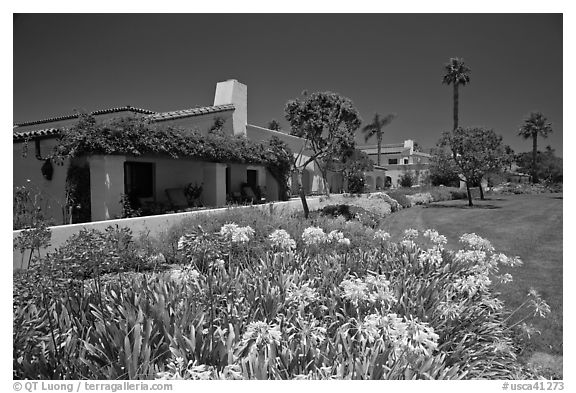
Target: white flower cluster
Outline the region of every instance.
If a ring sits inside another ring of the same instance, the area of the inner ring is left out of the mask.
[[[273,247],[282,250],[292,250],[296,248],[296,243],[290,236],[287,231],[280,229],[273,231],[269,236],[269,239]]]
[[[191,234],[186,234],[182,236],[179,239],[177,246],[178,251],[181,251],[188,247],[194,240],[195,236]]]
[[[424,233],[423,236],[427,238],[434,244],[438,247],[442,247],[447,243],[447,239],[444,235],[440,235],[436,230],[431,229],[427,229]]]
[[[417,230],[410,228],[404,231],[403,239],[406,240],[412,240],[418,237],[419,236],[419,232]]]
[[[309,227],[304,230],[302,234],[302,238],[304,242],[307,246],[316,245],[326,243],[328,239],[326,234],[322,228],[316,227]]]
[[[521,260],[518,256],[513,257],[509,257],[501,253],[497,254],[493,254],[490,259],[496,264],[502,264],[506,266],[515,267],[520,266],[524,263]]]
[[[326,234],[322,228],[316,227],[309,227],[304,230],[302,234],[302,238],[304,242],[307,246],[323,244],[324,243],[329,243],[331,242],[348,246],[350,245],[350,240],[344,236],[342,232],[335,230],[331,231],[330,233]]]
[[[491,284],[491,281],[487,274],[477,273],[479,274],[472,274],[464,277],[460,277],[455,280],[452,284],[456,291],[462,293],[467,293],[469,298],[473,297],[478,291],[486,291]]]
[[[317,319],[313,318],[311,321],[307,321],[304,319],[299,320],[298,322],[300,325],[300,330],[299,334],[302,342],[308,342],[314,346],[317,346],[326,340],[327,330]]]
[[[220,230],[219,234],[234,243],[244,243],[248,242],[255,232],[250,226],[241,227],[234,223],[230,223],[222,226]]]
[[[443,260],[441,249],[436,247],[430,249],[422,251],[418,256],[418,260],[422,265],[427,264],[434,266],[442,266]]]
[[[479,236],[474,233],[469,234],[463,234],[460,238],[460,242],[464,243],[467,248],[474,250],[489,252],[494,252],[494,249],[490,242],[490,241]]]
[[[396,356],[399,356],[408,351],[412,353],[431,355],[433,351],[437,349],[439,336],[435,333],[433,328],[424,323],[414,319],[399,318],[396,314],[388,314],[384,316],[377,314],[370,314],[365,317],[358,330],[360,334],[365,335],[370,342],[380,338],[384,338],[393,345]]]
[[[348,300],[355,304],[368,299],[368,287],[366,283],[362,280],[358,278],[350,278],[342,281],[340,285],[343,291],[343,297]]]
[[[450,301],[443,301],[438,303],[437,309],[439,312],[442,319],[454,320],[460,318],[460,315],[463,308],[461,303]]]
[[[384,242],[389,240],[391,236],[388,232],[386,232],[383,230],[376,230],[374,234],[374,239],[377,240]]]
[[[257,321],[255,322],[251,322],[247,327],[247,329],[242,338],[240,345],[245,344],[249,341],[253,341],[257,348],[260,348],[273,342],[279,344],[281,337],[279,326],[275,325],[269,325],[268,323],[261,321]]]
[[[538,315],[541,317],[546,317],[551,311],[550,307],[535,289],[531,288],[529,291],[528,296],[530,299],[530,303],[534,310],[534,316]]]
[[[343,292],[342,296],[346,299],[357,305],[360,301],[366,301],[370,303],[379,303],[383,305],[388,305],[397,301],[390,288],[390,283],[384,275],[367,275],[364,280],[352,277],[341,282],[340,287],[342,288]]]
[[[310,284],[307,282],[299,286],[293,284],[288,287],[286,293],[286,300],[290,303],[301,305],[307,305],[314,302],[318,300],[318,294],[315,288],[310,287]]]
[[[335,242],[342,245],[349,246],[350,244],[350,240],[344,236],[342,232],[336,230],[332,230],[327,236],[328,242]]]

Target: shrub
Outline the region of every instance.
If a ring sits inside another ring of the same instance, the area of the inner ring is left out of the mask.
[[[389,196],[398,202],[403,208],[407,208],[412,207],[412,202],[408,199],[404,193],[398,190],[391,190],[386,192]]]
[[[434,201],[432,195],[429,193],[416,193],[418,194],[406,195],[407,199],[411,202],[412,205],[418,205],[427,204]]]
[[[465,190],[451,190],[450,192],[452,200],[461,200],[466,199],[468,198],[467,193]]]
[[[389,204],[391,208],[391,212],[396,212],[402,208],[402,206],[394,199],[384,192],[378,192],[374,193],[368,194],[368,198],[371,199],[376,198],[384,200],[387,204]]]
[[[414,178],[413,177],[409,172],[404,172],[400,178],[400,186],[404,188],[408,188],[413,186],[414,182]]]
[[[364,193],[365,189],[365,178],[364,178],[362,173],[353,173],[348,176],[347,181],[348,179],[348,192],[354,194],[359,194]]]
[[[358,220],[362,224],[368,227],[373,228],[378,227],[383,217],[373,213],[361,207],[341,204],[339,205],[329,205],[324,207],[320,210],[321,214],[333,217],[343,216],[347,221],[354,220]]]

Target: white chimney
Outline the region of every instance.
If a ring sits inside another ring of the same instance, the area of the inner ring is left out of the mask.
[[[233,113],[233,131],[234,135],[246,135],[247,115],[247,86],[234,79],[229,80],[217,83],[214,101],[214,105],[234,104],[235,109]]]
[[[404,141],[404,148],[406,149],[410,149],[410,154],[412,154],[413,153],[414,141],[409,139]]]

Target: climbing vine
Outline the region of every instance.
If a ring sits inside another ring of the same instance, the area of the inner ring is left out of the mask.
[[[89,115],[81,115],[75,125],[68,129],[63,130],[52,156],[56,162],[62,162],[64,158],[95,154],[117,154],[138,156],[146,154],[154,154],[167,155],[173,158],[190,158],[212,162],[253,164],[266,166],[279,184],[281,195],[285,197],[290,170],[292,153],[284,142],[275,137],[266,144],[250,141],[241,136],[226,135],[222,131],[214,130],[205,136],[196,131],[169,126],[158,126],[140,118],[117,118],[104,123],[97,123],[94,117]]]

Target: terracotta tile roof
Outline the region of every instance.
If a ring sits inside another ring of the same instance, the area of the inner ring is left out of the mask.
[[[210,106],[187,109],[167,112],[157,113],[147,116],[147,118],[154,122],[159,122],[201,115],[205,114],[222,112],[227,111],[234,110],[235,108],[233,104],[226,104],[224,105]]]
[[[17,132],[17,127],[13,132],[13,142],[22,141],[28,139],[39,137],[48,136],[54,136],[59,134],[60,129],[56,128],[50,128],[38,130],[34,130],[22,132]]]
[[[89,113],[92,115],[99,115],[120,112],[126,111],[130,111],[135,113],[146,114],[153,114],[158,113],[150,110],[128,106],[118,107],[99,110]],[[45,123],[72,119],[80,117],[78,113],[75,114],[67,115],[45,119],[33,121],[31,121],[15,124],[15,126],[27,126]]]
[[[187,109],[160,113],[138,108],[134,108],[129,106],[118,108],[114,108],[96,111],[91,113],[93,115],[98,115],[126,111],[147,114],[146,118],[154,122],[159,122],[207,114],[235,110],[234,104],[225,104],[227,105],[210,106]],[[56,128],[48,128],[37,130],[32,130],[19,132],[18,127],[57,121],[77,118],[78,114],[66,116],[18,124],[13,128],[13,140],[14,142],[32,138],[47,136],[57,136],[60,130]]]

